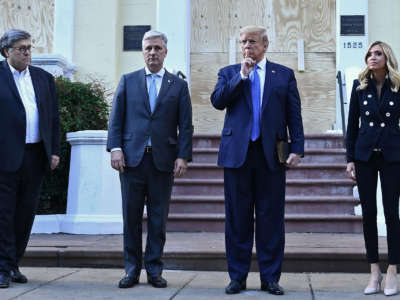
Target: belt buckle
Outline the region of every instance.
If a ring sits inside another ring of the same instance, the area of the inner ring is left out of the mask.
[[[374,148],[373,151],[376,152],[380,152],[383,150],[380,148]]]
[[[152,147],[150,146],[146,146],[145,151],[147,153],[151,153],[152,151]]]

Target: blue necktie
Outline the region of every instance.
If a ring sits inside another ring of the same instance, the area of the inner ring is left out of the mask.
[[[157,99],[157,95],[156,78],[160,75],[154,74],[152,74],[148,76],[151,76],[149,87],[149,93],[148,91],[149,97],[149,101],[151,112],[153,113],[156,103]],[[151,140],[151,136],[150,138],[149,136],[147,145],[150,146],[152,145]]]
[[[257,64],[252,72],[252,76],[250,76],[251,84],[252,103],[253,113],[253,118],[251,134],[251,140],[253,141],[257,140],[260,135],[260,129],[259,125],[260,119],[260,86],[260,79],[257,70],[259,68]]]
[[[156,82],[157,74],[151,74],[151,78],[149,88],[149,99],[151,111],[152,113],[154,110],[157,98],[157,93]]]

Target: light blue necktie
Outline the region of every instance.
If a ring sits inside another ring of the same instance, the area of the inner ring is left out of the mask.
[[[151,112],[153,113],[156,103],[157,99],[157,95],[156,78],[160,75],[156,74],[151,74],[148,76],[151,76],[149,87],[149,93],[148,91],[149,97],[149,101]],[[151,141],[151,137],[149,137],[147,145],[150,146],[152,145]]]
[[[157,94],[156,79],[159,76],[156,74],[151,74],[151,78],[149,88],[149,100],[150,104],[151,112],[153,112],[155,107],[157,98]]]
[[[260,119],[260,96],[261,98],[260,91],[260,79],[257,70],[260,66],[256,65],[252,73],[252,76],[250,76],[251,86],[252,102],[253,114],[253,118],[251,134],[251,140],[253,141],[257,140],[260,135],[260,129],[259,125]]]

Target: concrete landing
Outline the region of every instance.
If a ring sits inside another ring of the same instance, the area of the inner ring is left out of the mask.
[[[22,266],[57,267],[74,267],[123,268],[122,251],[122,235],[80,235],[58,234],[33,234],[31,238],[24,258],[22,262]],[[364,237],[360,234],[336,234],[288,233],[286,237],[285,255],[283,268],[284,272],[369,272],[365,258]],[[167,233],[167,240],[163,259],[166,269],[179,270],[214,271],[226,271],[224,233],[200,233]],[[381,260],[384,264],[387,260],[387,253],[386,238],[379,238]],[[257,271],[256,255],[253,255],[252,271]],[[144,234],[143,241],[147,240]]]

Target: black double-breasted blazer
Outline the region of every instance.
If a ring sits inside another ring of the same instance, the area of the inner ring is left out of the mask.
[[[392,92],[390,80],[386,79],[383,85],[381,93],[381,99],[378,99],[375,79],[371,79],[366,89],[360,90],[356,90],[360,84],[358,80],[354,81],[351,95],[349,111],[346,141],[347,155],[347,162],[353,162],[356,160],[367,162],[368,161],[374,149],[381,149],[385,161],[390,162],[400,162],[400,129],[399,125],[400,113],[400,92]]]

